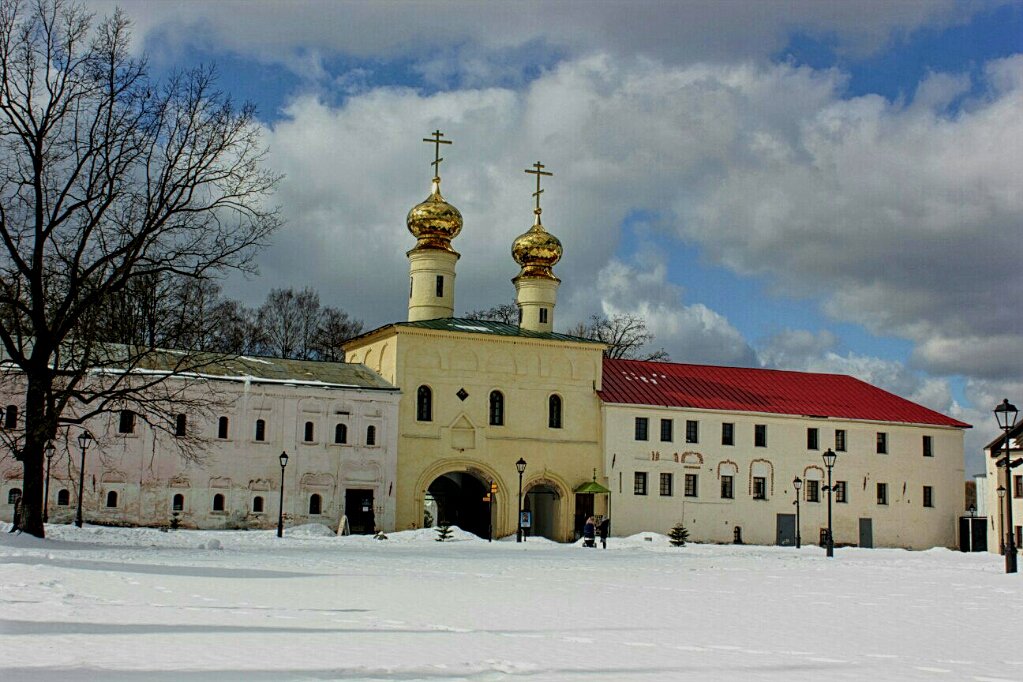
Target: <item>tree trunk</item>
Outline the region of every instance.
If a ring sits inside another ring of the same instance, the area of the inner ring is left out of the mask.
[[[44,449],[46,443],[52,435],[53,428],[47,428],[46,394],[48,388],[40,385],[42,381],[29,377],[26,393],[25,418],[24,429],[25,437],[21,455],[23,467],[23,491],[20,527],[23,531],[40,538],[46,537],[42,519],[44,500]]]

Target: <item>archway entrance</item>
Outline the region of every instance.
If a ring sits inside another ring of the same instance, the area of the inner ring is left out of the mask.
[[[547,484],[538,484],[530,487],[524,496],[523,508],[531,513],[531,527],[528,531],[529,536],[539,536],[558,541],[557,532],[559,521],[560,496],[557,489]]]
[[[430,485],[427,492],[424,511],[432,516],[434,525],[447,524],[457,526],[482,538],[487,538],[490,527],[490,505],[482,499],[489,493],[489,486],[469,472],[450,472],[436,478]]]

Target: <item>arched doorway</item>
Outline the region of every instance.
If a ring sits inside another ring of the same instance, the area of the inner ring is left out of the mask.
[[[558,541],[558,531],[560,519],[559,513],[561,497],[556,487],[545,483],[539,483],[529,487],[523,498],[523,508],[531,513],[531,526],[527,533],[532,536],[539,536]]]
[[[425,512],[432,516],[433,525],[452,525],[486,539],[490,531],[490,505],[483,500],[489,491],[489,486],[469,472],[449,472],[438,477],[429,486],[425,501]]]

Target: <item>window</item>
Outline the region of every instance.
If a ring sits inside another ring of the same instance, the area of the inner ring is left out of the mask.
[[[264,509],[264,500],[262,496],[255,496],[252,501],[252,513],[263,513]]]
[[[722,423],[722,445],[729,446],[734,446],[734,423]]]
[[[183,511],[184,505],[184,495],[179,493],[174,495],[172,499],[172,511],[178,512]]]
[[[835,431],[835,451],[840,452],[846,451],[846,431],[840,429]]]
[[[1015,528],[1015,543],[1016,547],[1023,546],[1023,526],[1016,525]]]
[[[933,486],[923,486],[923,506],[927,508],[934,508],[933,497]]]
[[[876,452],[879,454],[888,454],[888,449],[887,432],[877,432],[876,437]]]
[[[562,399],[557,395],[553,395],[549,397],[549,418],[548,422],[549,428],[562,428]]]
[[[4,428],[9,429],[17,428],[18,416],[18,407],[15,405],[7,405],[4,415]]]
[[[1023,498],[1023,475],[1014,475],[1013,480],[1013,498]]]
[[[22,496],[22,490],[19,488],[11,488],[8,493],[7,504],[10,505],[15,505]]]
[[[673,419],[660,419],[660,440],[663,442],[673,442]]]
[[[367,427],[366,436],[366,445],[371,446],[376,445],[376,427],[372,425]]]
[[[698,474],[685,474],[684,486],[684,493],[685,497],[698,497]]]
[[[321,514],[322,500],[321,496],[318,494],[312,494],[309,499],[309,515],[317,515]]]
[[[752,482],[753,484],[753,499],[758,500],[766,500],[766,477],[754,477]]]
[[[444,295],[444,279],[442,275],[437,275],[436,278],[435,292],[437,298],[442,298]]]
[[[924,435],[922,438],[922,453],[924,457],[933,457],[933,446],[932,437],[928,435]]]
[[[634,472],[634,495],[647,495],[647,472]]]
[[[659,491],[661,496],[672,496],[673,492],[673,475],[670,473],[660,473],[660,487]]]
[[[807,428],[807,450],[819,450],[819,432],[818,428]]]
[[[635,417],[635,440],[640,441],[644,441],[648,440],[648,418],[644,417]]]
[[[266,424],[265,420],[261,419],[257,419],[255,425],[255,441],[262,442],[266,440]]]
[[[227,439],[229,432],[229,419],[225,416],[221,416],[218,420],[218,438],[223,439]]]
[[[820,484],[819,480],[805,479],[805,500],[808,502],[812,502],[816,503],[820,501]]]
[[[888,505],[888,494],[887,483],[876,483],[877,501],[877,505]]]
[[[118,493],[115,491],[108,491],[106,498],[106,502],[105,506],[108,508],[116,508],[118,501]]]
[[[767,426],[765,425],[759,424],[754,426],[755,430],[754,443],[755,447],[767,447]]]
[[[539,322],[542,324],[546,324],[548,321],[548,309],[543,307],[539,308]]]
[[[133,434],[135,431],[135,413],[130,410],[121,410],[120,413],[118,432],[122,434]]]
[[[518,310],[518,323],[521,327],[523,316],[523,311],[521,307]]]
[[[432,421],[432,390],[427,386],[423,385],[418,388],[417,393],[417,421],[426,422]]]
[[[58,491],[57,498],[57,506],[69,506],[70,502],[70,492],[66,489],[62,489]]]
[[[495,390],[490,393],[489,400],[489,424],[495,426],[500,426],[504,425],[504,397],[501,392]]]
[[[721,477],[721,499],[734,499],[734,480],[732,475],[725,475]]]
[[[338,423],[335,428],[334,443],[337,444],[347,444],[347,426],[342,423]]]
[[[837,481],[834,485],[834,489],[835,501],[838,503],[848,503],[847,492],[847,485],[846,481]]]
[[[698,443],[698,421],[692,420],[686,420],[686,443]]]
[[[186,435],[187,429],[187,418],[185,414],[176,414],[175,431],[175,436],[182,437]]]
[[[414,279],[411,276],[410,279],[409,298],[411,299],[412,298],[413,292]]]
[[[304,425],[304,442],[314,442],[314,425],[312,421],[307,421]]]
[[[225,509],[225,495],[218,493],[214,495],[212,503],[212,510],[215,512],[223,512]]]

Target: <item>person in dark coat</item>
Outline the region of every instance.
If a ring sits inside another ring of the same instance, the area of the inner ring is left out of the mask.
[[[606,549],[608,536],[610,531],[610,518],[604,518],[599,524],[597,530],[601,543],[602,548]]]
[[[586,519],[583,529],[583,536],[584,540],[583,545],[585,547],[595,547],[595,518],[591,516]]]

